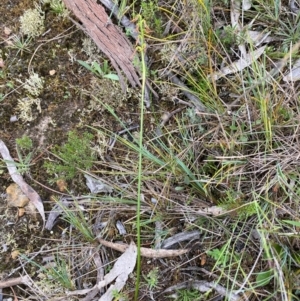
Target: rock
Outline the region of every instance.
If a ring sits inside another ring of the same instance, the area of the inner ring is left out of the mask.
[[[17,207],[18,209],[18,216],[20,217],[24,215],[25,213],[31,215],[31,216],[35,221],[37,218],[37,212],[35,207],[30,201],[26,195],[25,195],[17,184],[13,183],[14,184],[9,185],[6,190],[7,196],[7,203],[9,207]]]
[[[7,196],[7,200],[9,208],[10,207],[25,207],[29,202],[29,200],[26,195],[25,195],[17,184],[13,183],[14,184],[9,185],[6,190]]]

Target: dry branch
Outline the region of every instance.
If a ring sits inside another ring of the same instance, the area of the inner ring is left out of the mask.
[[[27,276],[16,277],[18,278],[13,278],[6,280],[0,281],[0,289],[17,285],[22,284],[24,284],[28,286],[30,285],[30,277],[26,275]]]
[[[188,252],[189,250],[190,249],[173,250],[159,249],[155,250],[155,249],[146,248],[140,247],[141,256],[149,258],[161,258],[174,257],[182,255]],[[106,241],[104,239],[98,238],[99,243],[103,245],[104,246],[109,247],[122,253],[126,251],[126,250],[129,246],[126,244],[115,243]]]

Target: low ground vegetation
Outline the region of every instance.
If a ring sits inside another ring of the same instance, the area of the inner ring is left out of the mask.
[[[6,169],[5,159],[1,164],[0,255],[0,283],[17,276],[29,277],[18,286],[4,288],[0,295],[6,300],[10,297],[26,300],[97,300],[109,291],[107,286],[99,288],[94,297],[90,294],[94,286],[113,270],[115,262],[121,259],[120,244],[134,241],[138,248],[136,267],[129,275],[122,290],[113,289],[111,300],[300,300],[299,212],[300,184],[299,118],[300,114],[299,81],[299,12],[296,1],[219,1],[215,0],[165,1],[115,1],[114,5],[120,7],[117,17],[110,13],[111,21],[129,34],[119,21],[123,15],[134,21],[139,40],[130,39],[136,49],[134,61],[141,74],[142,89],[127,88],[126,94],[121,88],[118,76],[102,53],[71,20],[72,16],[61,1],[52,0],[40,2],[5,0],[1,8],[0,81],[0,136],[9,148],[19,172],[42,196],[48,221],[44,230],[40,221],[7,204],[5,190],[12,181]],[[155,258],[156,250],[185,251],[178,256]],[[158,94],[159,98],[145,99],[146,79]],[[90,291],[83,297],[78,294],[85,290]]]

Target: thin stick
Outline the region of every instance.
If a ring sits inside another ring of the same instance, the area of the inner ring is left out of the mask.
[[[188,252],[190,250],[188,249],[173,250],[161,249],[156,249],[158,250],[147,248],[142,247],[141,246],[140,251],[141,256],[149,258],[163,258],[174,257],[182,255]],[[113,249],[123,253],[130,246],[126,244],[116,243],[110,242],[100,238],[98,238],[98,242],[104,246],[109,247]]]
[[[22,284],[24,284],[28,286],[30,285],[30,278],[27,274],[26,276],[23,276],[15,278],[7,279],[9,280],[0,281],[0,289],[17,285]]]

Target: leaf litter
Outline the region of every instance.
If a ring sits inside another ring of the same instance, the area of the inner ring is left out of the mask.
[[[98,301],[110,301],[114,299],[114,295],[115,291],[120,292],[125,285],[127,280],[129,276],[133,271],[136,264],[137,254],[137,248],[134,242],[132,241],[123,254],[118,258],[110,272],[104,276],[104,280],[100,281],[97,285],[98,289],[100,290],[106,286],[111,284],[102,297]],[[113,280],[116,282],[112,285]]]
[[[20,188],[22,191],[28,198],[36,208],[40,214],[42,218],[43,222],[43,228],[45,224],[45,215],[43,203],[41,198],[35,190],[29,185],[25,182],[23,178],[18,171],[16,167],[16,165],[13,159],[10,155],[9,151],[5,144],[1,139],[0,141],[0,155],[1,153],[3,159],[6,164],[7,168],[12,179]]]
[[[241,45],[239,49],[240,53],[240,59],[225,67],[211,74],[211,79],[217,80],[227,75],[239,72],[248,67],[260,57],[264,51],[266,46],[261,47],[253,52],[249,51],[245,51],[245,45]],[[182,286],[178,285],[176,289],[193,287],[200,290],[198,291],[206,292],[210,289],[214,289],[220,294],[227,297],[230,300],[235,300],[240,297],[234,294],[230,295],[223,286],[217,286],[212,282],[198,282],[194,281],[194,285],[190,285]],[[141,250],[142,256],[145,256],[149,258],[161,258],[173,256],[179,256],[191,250],[190,249],[170,250],[153,250],[149,248],[142,248]],[[251,1],[231,1],[231,9],[233,14],[231,21],[234,25],[239,26],[239,35],[244,29],[239,23],[241,15],[239,11],[241,7],[243,11],[250,9],[252,4]],[[190,237],[192,238],[201,239],[201,235],[198,231],[192,232],[180,230],[184,232],[173,235],[167,239],[163,240],[163,247],[170,247],[185,241],[185,239]],[[249,41],[244,42],[256,46],[274,41],[273,37],[270,37],[270,33],[261,33],[258,31],[248,31]],[[211,206],[207,209],[195,210],[195,214],[199,216],[206,216],[219,217],[228,213],[218,206]],[[102,180],[94,182],[87,179],[87,182],[90,182],[89,186],[91,193],[112,193],[112,186],[107,187]],[[124,253],[125,254],[131,245],[125,245],[118,243],[114,243],[110,241],[102,239],[99,239],[100,244]],[[117,273],[107,276],[106,280],[111,282],[105,283],[112,286],[118,284],[116,280],[120,275]],[[131,265],[124,268],[124,275],[118,279],[120,284],[126,282],[128,278],[127,274],[131,267]],[[285,75],[283,80],[292,81],[297,80],[297,73]],[[200,111],[205,111],[205,106],[198,100],[196,100],[197,105],[204,108]],[[104,280],[104,275],[102,280],[97,278],[97,283],[103,283]],[[102,263],[98,261],[97,267],[100,271]],[[194,99],[187,94],[186,96],[193,103]],[[85,290],[80,293],[86,294],[90,289]],[[54,226],[52,225],[45,228],[50,230]],[[170,251],[173,253],[164,253],[160,251]],[[54,219],[55,221],[59,215],[59,212]],[[87,295],[84,300],[89,300]],[[71,295],[75,295],[76,291],[74,291]],[[298,67],[296,62],[294,67]],[[121,259],[122,255],[117,259]],[[51,212],[48,221],[50,220]],[[130,254],[134,257],[134,254]],[[233,7],[235,4],[236,8]]]

